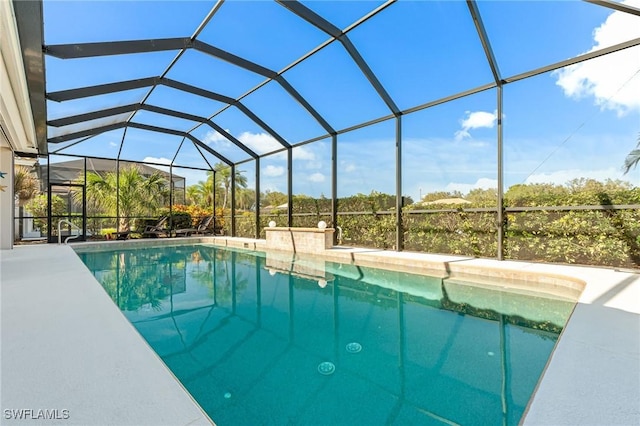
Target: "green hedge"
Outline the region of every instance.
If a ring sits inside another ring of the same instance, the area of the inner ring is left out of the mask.
[[[613,181],[599,182],[580,178],[565,185],[536,184],[514,185],[505,193],[504,203],[507,210],[505,223],[504,254],[507,259],[623,267],[640,267],[640,210],[632,208],[612,210],[611,205],[640,205],[640,189],[625,182]],[[474,190],[464,198],[472,203],[463,205],[408,204],[402,214],[404,250],[493,258],[497,257],[498,245],[497,213],[493,211],[467,211],[471,209],[495,206],[496,190]],[[338,212],[338,225],[342,231],[342,244],[385,249],[396,249],[396,232],[395,195],[375,193],[368,195],[359,194],[337,200]],[[331,228],[331,200],[325,198],[293,197],[293,227],[314,227],[323,219]],[[261,215],[260,236],[265,238],[264,229],[272,219],[280,226],[287,226],[287,212],[283,210]],[[237,220],[237,236],[254,237],[254,213],[244,213],[241,220]],[[562,210],[526,210],[526,208],[542,206],[594,206],[590,209]],[[525,207],[524,211],[508,211]],[[443,192],[439,197],[446,198],[448,194]]]

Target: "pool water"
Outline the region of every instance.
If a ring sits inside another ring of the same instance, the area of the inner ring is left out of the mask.
[[[341,425],[414,424],[517,425],[575,302],[540,297],[509,294],[452,280],[302,258],[198,245],[77,253],[117,305],[217,425]],[[512,313],[513,306],[523,308],[521,313]]]

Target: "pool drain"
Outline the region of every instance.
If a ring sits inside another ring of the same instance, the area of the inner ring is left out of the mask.
[[[318,372],[323,375],[330,375],[334,373],[335,371],[335,365],[331,362],[325,361],[327,362],[323,362],[318,365]]]
[[[362,350],[362,345],[356,342],[351,342],[346,345],[346,351],[353,354],[358,353]]]

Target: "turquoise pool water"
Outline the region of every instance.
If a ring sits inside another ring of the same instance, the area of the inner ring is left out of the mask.
[[[412,424],[517,425],[521,417],[574,302],[504,293],[441,277],[430,277],[287,256],[218,248],[204,245],[182,246],[77,253],[121,310],[217,425],[353,425]]]

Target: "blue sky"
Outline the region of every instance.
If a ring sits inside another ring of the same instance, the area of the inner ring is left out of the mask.
[[[623,176],[621,166],[640,136],[640,46],[504,86],[504,151],[506,187],[520,183],[547,182],[562,184],[576,177],[623,179],[639,184],[640,169]],[[348,33],[351,40],[400,109],[406,109],[492,82],[492,76],[465,1],[399,1]],[[403,193],[416,199],[430,191],[488,188],[497,186],[497,92],[493,89],[403,116]],[[640,36],[640,17],[577,1],[496,2],[480,1],[478,5],[503,78]],[[45,0],[45,44],[56,44],[191,36],[212,6],[212,2],[121,2],[66,2]],[[313,48],[327,41],[329,37],[274,2],[226,1],[198,39],[279,72]],[[334,129],[339,130],[391,113],[339,42],[334,42],[282,75]],[[338,195],[395,191],[395,122],[391,120],[338,136]],[[153,53],[72,60],[46,59],[48,91],[161,75],[178,52]],[[147,98],[150,104],[207,117],[222,110],[215,122],[261,155],[279,148],[278,142],[236,108],[166,87],[158,87]],[[243,103],[291,144],[326,134],[323,128],[277,83],[271,82],[243,99]],[[166,77],[235,98],[263,82],[264,78],[195,50],[188,50]],[[294,149],[294,194],[330,195],[331,144],[327,139]],[[183,138],[129,128],[120,158],[166,163],[173,158]],[[138,102],[149,92],[148,88],[60,103],[48,101],[48,116],[53,118]],[[383,3],[367,1],[321,1],[303,3],[342,30]],[[110,157],[117,155],[123,132],[117,129],[68,148],[60,152]],[[268,156],[261,161],[261,190],[286,191],[286,159],[283,153]],[[199,126],[192,134],[234,162],[244,160],[247,155],[207,126]],[[197,123],[146,112],[138,112],[133,121],[188,131]],[[206,162],[187,140],[176,156],[176,165],[206,167]],[[62,133],[117,121],[124,115],[55,131]],[[178,168],[189,185],[205,177],[203,173]],[[253,186],[256,165],[247,162],[239,166]],[[623,2],[640,8],[640,0]],[[206,161],[217,162],[210,154]]]

